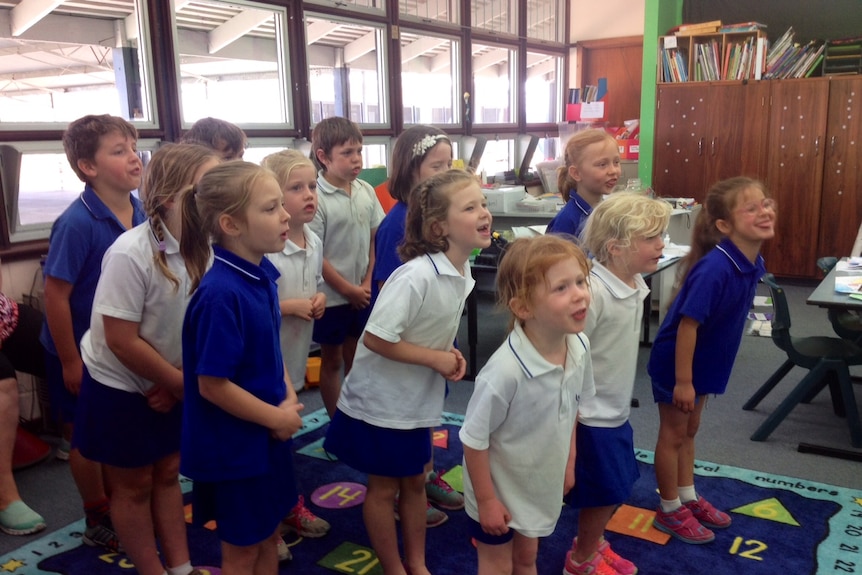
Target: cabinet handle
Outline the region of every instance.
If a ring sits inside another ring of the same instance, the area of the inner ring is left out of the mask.
[[[713,137],[711,143],[711,155],[714,156],[716,155],[716,139],[717,138]]]
[[[698,155],[701,156],[703,155],[703,149],[704,139],[702,138],[700,138],[698,142]]]
[[[834,135],[831,137],[830,144],[831,148],[830,151],[830,155],[834,155],[834,151],[836,138]]]
[[[815,150],[814,154],[815,156],[819,155],[819,144],[820,138],[818,135],[815,140]]]

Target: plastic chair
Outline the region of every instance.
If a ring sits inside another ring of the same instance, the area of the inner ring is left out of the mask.
[[[854,343],[845,339],[825,336],[793,337],[790,333],[791,321],[789,308],[784,290],[777,284],[772,274],[766,274],[762,280],[770,289],[773,304],[772,337],[775,344],[786,353],[788,358],[750,398],[743,406],[743,410],[753,410],[768,393],[796,366],[810,370],[751,436],[752,441],[764,441],[798,403],[810,400],[828,384],[835,413],[846,417],[852,446],[862,448],[862,429],[849,370],[849,365],[862,365],[862,349]]]

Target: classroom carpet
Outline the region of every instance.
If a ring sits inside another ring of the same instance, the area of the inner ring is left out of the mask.
[[[862,491],[698,461],[696,470],[698,491],[733,517],[729,529],[717,530],[714,543],[688,546],[651,527],[658,498],[652,465],[653,453],[639,449],[636,453],[641,475],[630,500],[616,511],[606,535],[616,551],[637,564],[642,575],[688,574],[733,575],[772,575],[778,573],[817,575],[862,572]],[[328,418],[323,410],[305,416],[303,427],[294,439],[299,486],[310,509],[333,524],[330,533],[318,539],[287,537],[294,561],[280,564],[279,574],[328,575],[336,574],[377,575],[383,573],[365,533],[361,514],[365,477],[327,455],[321,448]],[[136,573],[128,558],[80,544],[83,520],[37,539],[0,558],[0,572],[21,575],[56,573],[67,575],[112,575]],[[476,553],[466,532],[466,513],[462,511],[448,512],[449,521],[427,533],[427,565],[435,575],[476,573]],[[455,488],[461,486],[461,445],[457,435],[463,416],[446,412],[443,423],[434,433],[436,468],[447,470],[445,476]],[[558,575],[562,570],[565,554],[576,531],[577,511],[564,505],[555,534],[540,541],[538,575]],[[219,539],[211,529],[189,525],[189,542],[193,563],[208,575],[219,575]],[[184,490],[188,493],[192,482],[184,480]]]

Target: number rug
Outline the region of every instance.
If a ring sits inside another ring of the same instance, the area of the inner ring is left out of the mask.
[[[772,575],[779,573],[806,575],[862,574],[862,491],[698,461],[696,486],[711,502],[731,515],[733,522],[728,529],[716,531],[716,541],[705,545],[686,545],[650,527],[658,499],[650,451],[637,451],[641,475],[630,500],[615,513],[607,536],[616,551],[637,564],[643,575],[705,573],[712,575]],[[342,574],[374,575],[383,573],[368,542],[361,516],[365,477],[329,457],[320,449],[328,419],[322,410],[304,417],[305,425],[295,439],[298,484],[310,509],[333,524],[327,536],[315,539],[286,536],[294,561],[280,565],[279,574],[327,575]],[[0,558],[0,573],[31,574],[99,575],[134,574],[134,567],[124,556],[104,552],[81,544],[82,520],[32,542]],[[427,564],[434,575],[465,575],[476,571],[476,554],[466,533],[466,515],[463,511],[448,512],[449,521],[427,532]],[[538,574],[559,575],[577,524],[577,511],[565,506],[555,533],[542,541],[539,549]],[[463,416],[445,413],[444,424],[435,433],[435,467],[448,470],[444,476],[457,489],[461,480],[461,445],[457,434]],[[188,526],[192,562],[210,575],[219,575],[219,543],[213,530]],[[187,493],[191,482],[183,482]]]

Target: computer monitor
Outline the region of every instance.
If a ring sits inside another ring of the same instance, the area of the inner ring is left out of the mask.
[[[518,181],[522,183],[537,180],[535,174],[530,174],[530,167],[539,142],[539,137],[526,134],[519,134],[515,141],[515,165],[518,169],[517,176]]]
[[[459,148],[460,156],[468,170],[472,172],[476,172],[480,164],[485,148],[487,142],[486,138],[479,136],[465,136],[460,139]]]

